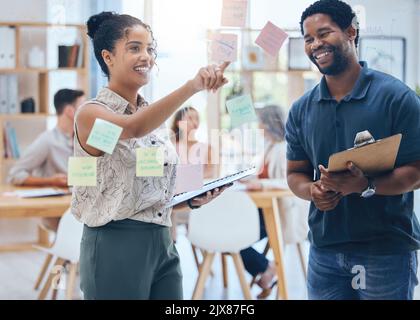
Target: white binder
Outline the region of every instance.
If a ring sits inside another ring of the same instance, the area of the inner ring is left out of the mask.
[[[0,74],[0,114],[4,114],[8,113],[8,109],[7,102],[8,98],[7,89],[7,75],[4,75]]]
[[[0,51],[0,69],[11,69],[16,67],[16,51],[15,53],[16,45],[16,33],[15,28],[5,26],[0,28],[0,44],[1,42]]]
[[[8,75],[8,79],[7,84],[8,82],[7,91],[7,95],[8,113],[14,114],[19,113],[18,92],[18,76],[15,74],[11,75]]]

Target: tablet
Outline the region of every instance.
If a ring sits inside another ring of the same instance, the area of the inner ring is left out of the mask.
[[[14,193],[18,196],[22,198],[37,198],[44,197],[61,196],[68,195],[72,193],[68,190],[66,190],[51,188],[42,188],[38,189],[30,189],[16,190]]]
[[[234,182],[235,181],[243,178],[253,174],[256,172],[256,166],[249,168],[221,178],[206,183],[199,189],[187,192],[182,193],[175,195],[172,199],[166,206],[166,208],[171,207],[188,200],[199,196],[206,193],[206,192],[223,186]]]

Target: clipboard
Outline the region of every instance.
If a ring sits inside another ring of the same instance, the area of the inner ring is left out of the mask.
[[[187,200],[192,199],[206,193],[206,192],[226,185],[250,175],[254,174],[256,171],[256,166],[249,168],[227,176],[206,183],[199,189],[187,192],[185,192],[175,195],[169,203],[165,207],[167,208],[172,207]]]
[[[329,157],[328,170],[331,172],[337,172],[347,170],[347,164],[349,161],[353,162],[356,166],[362,170],[365,175],[369,176],[373,176],[385,171],[392,170],[394,167],[402,136],[402,134],[397,134],[384,139],[375,140],[367,130],[357,134],[354,143],[354,147],[344,151],[333,154]]]

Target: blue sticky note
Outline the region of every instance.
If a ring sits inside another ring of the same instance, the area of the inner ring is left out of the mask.
[[[231,118],[232,127],[237,127],[245,123],[256,121],[257,117],[253,105],[252,100],[250,95],[245,95],[228,100],[226,103],[227,108]]]
[[[111,155],[118,141],[123,129],[120,127],[112,123],[102,119],[97,118],[92,129],[87,141],[87,144],[97,149],[107,153]]]

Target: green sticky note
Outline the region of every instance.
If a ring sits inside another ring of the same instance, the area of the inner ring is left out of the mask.
[[[140,148],[136,149],[136,176],[141,177],[159,176],[163,176],[163,157],[164,153],[162,148],[158,147],[151,147],[149,148]]]
[[[229,114],[230,114],[232,127],[236,127],[241,125],[245,123],[256,121],[257,117],[253,105],[252,100],[250,95],[245,95],[243,96],[237,97],[227,101],[226,104]]]
[[[93,157],[70,157],[68,163],[68,185],[73,186],[97,186],[97,158]]]
[[[87,144],[97,149],[107,153],[111,155],[117,143],[123,129],[120,127],[110,122],[97,118],[92,129],[87,141]]]

